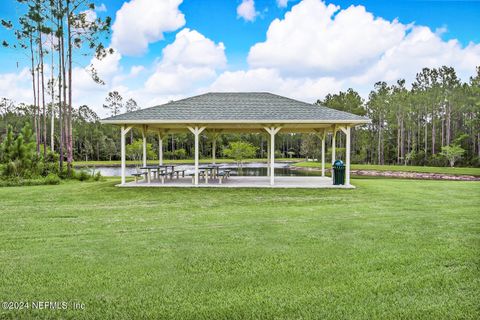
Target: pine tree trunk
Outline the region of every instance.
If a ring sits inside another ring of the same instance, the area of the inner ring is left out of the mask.
[[[69,11],[69,1],[67,1],[67,25],[68,53],[67,51],[68,57],[67,56],[68,64],[68,121],[67,119],[68,127],[67,125],[68,131],[68,136],[67,159],[68,167],[71,168],[73,161],[73,141],[72,118],[72,50],[71,27],[71,15]]]
[[[477,155],[480,159],[480,132],[478,132],[477,135]]]
[[[397,164],[400,164],[400,130],[400,119],[398,115],[397,116],[397,144],[396,148],[397,154]]]
[[[52,56],[51,65],[51,133],[50,137],[51,141],[51,149],[53,153],[55,149],[54,146],[54,140],[55,134],[54,136],[55,120],[55,111],[54,104],[55,106],[54,85],[54,51],[52,48],[51,53],[51,58]],[[52,36],[52,47],[53,45],[53,34]]]
[[[428,126],[427,117],[427,113],[425,113],[425,118],[424,137],[424,149],[425,157],[427,156],[428,142]]]
[[[451,139],[451,109],[450,102],[448,102],[447,105],[446,124],[446,145],[450,145]]]
[[[432,149],[432,155],[436,154],[435,153],[435,144],[436,136],[435,119],[435,114],[432,108],[432,137],[431,141],[432,145],[431,151]]]
[[[33,38],[31,34],[30,37],[30,45],[31,65],[32,84],[33,94],[33,110],[34,114],[33,118],[34,126],[34,130],[36,134],[36,144],[38,150],[38,144],[37,123],[37,117],[36,113],[37,107],[36,108],[37,100],[36,90],[35,71],[34,53],[33,48]]]
[[[41,131],[41,127],[40,106],[40,64],[37,60],[37,78],[36,82],[37,94],[37,112],[36,110],[37,118],[36,116],[37,123],[36,127],[37,139],[37,155],[40,155],[40,145],[42,141]],[[40,60],[40,56],[38,56],[38,60],[39,60]]]
[[[442,116],[441,123],[441,147],[445,146],[444,141],[445,143],[445,120]]]
[[[405,137],[404,120],[402,115],[401,120],[401,128],[400,133],[401,131],[400,138],[400,157],[402,161],[405,159]]]
[[[59,104],[58,102],[59,112],[59,131],[60,135],[59,152],[59,162],[60,172],[64,171],[63,170],[63,153],[64,141],[63,118],[63,109],[62,104],[63,104],[61,91],[62,93],[62,52],[61,41],[59,41],[58,48],[58,67],[59,71],[58,78],[58,98]],[[59,31],[61,35],[63,32],[62,20],[59,18],[57,19]],[[63,10],[62,9],[61,1],[59,1],[59,11]]]
[[[69,165],[68,160],[68,138],[69,140],[68,133],[68,116],[66,111],[67,95],[66,71],[65,58],[65,44],[63,30],[63,25],[62,26],[62,36],[60,40],[61,53],[62,75],[62,90],[61,94],[63,95],[63,102],[61,107],[63,108],[63,115],[64,115],[62,124],[64,133],[64,147],[67,152],[67,171],[69,175],[71,168]],[[63,24],[63,20],[62,23]]]
[[[42,95],[42,100],[43,122],[43,148],[44,158],[46,158],[47,150],[47,123],[46,118],[45,97],[45,92],[44,71],[43,51],[42,36],[40,31],[39,34],[39,40],[40,60],[40,64]]]

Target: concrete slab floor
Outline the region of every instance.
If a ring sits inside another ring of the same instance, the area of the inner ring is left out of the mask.
[[[279,176],[275,177],[275,184],[271,186],[269,177],[263,176],[233,176],[225,180],[220,184],[218,179],[209,179],[207,184],[204,179],[199,180],[199,185],[195,186],[192,182],[192,177],[187,177],[176,179],[166,179],[164,184],[157,180],[152,180],[150,184],[146,180],[141,180],[137,182],[128,182],[125,184],[116,186],[123,187],[181,187],[236,188],[343,188],[349,189],[356,188],[352,185],[333,185],[331,177],[293,176]]]

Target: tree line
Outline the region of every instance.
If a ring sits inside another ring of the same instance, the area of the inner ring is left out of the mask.
[[[476,73],[466,82],[460,81],[453,68],[442,67],[437,69],[423,69],[418,73],[414,82],[408,88],[405,80],[398,80],[394,85],[388,85],[384,82],[377,82],[366,100],[353,89],[328,95],[323,99],[316,101],[318,105],[366,116],[372,120],[371,124],[359,126],[352,130],[352,163],[429,165],[436,166],[452,165],[452,159],[461,165],[480,166],[480,67],[476,67]],[[120,140],[118,127],[100,124],[98,115],[87,106],[72,109],[72,158],[78,161],[99,160],[118,160],[120,156]],[[278,134],[275,149],[276,157],[307,157],[313,159],[320,159],[321,141],[317,134]],[[29,121],[34,123],[36,106],[21,104],[16,105],[10,100],[3,98],[0,102],[0,139],[4,138],[9,124],[18,132],[22,130],[23,124]],[[217,157],[227,156],[229,145],[233,142],[241,140],[256,146],[255,157],[266,158],[268,136],[259,134],[225,134],[217,137]],[[164,143],[164,155],[166,159],[183,159],[193,157],[194,140],[191,134],[170,134]],[[104,107],[111,115],[140,109],[134,99],[125,100],[118,92],[114,91],[106,95]],[[207,132],[200,137],[200,153],[202,157],[211,157],[212,137]],[[128,141],[132,150],[140,149],[137,140],[141,139],[141,132],[132,129]],[[158,153],[158,144],[156,134],[147,135],[150,143],[150,157],[155,158]],[[337,157],[344,158],[345,136],[341,133],[337,133]],[[54,108],[47,108],[46,115],[47,123],[60,120],[54,112]],[[58,127],[51,133],[56,146],[61,144],[62,131]],[[331,135],[327,142],[327,160],[331,154]]]
[[[74,107],[72,102],[74,57],[93,56],[98,60],[114,52],[102,44],[109,38],[111,21],[110,17],[100,18],[94,14],[95,5],[86,0],[17,0],[21,14],[17,21],[1,20],[2,26],[10,30],[13,37],[1,41],[4,47],[24,54],[28,61],[31,77],[32,101],[18,104],[6,98],[0,99],[0,143],[6,138],[9,123],[18,135],[27,121],[32,125],[37,158],[47,158],[49,150],[58,154],[59,172],[63,172],[64,161],[69,172],[75,160],[114,160],[119,158],[120,152],[118,128],[100,124],[98,115],[88,106]],[[377,82],[366,99],[353,89],[328,95],[316,104],[369,117],[373,123],[352,129],[352,161],[356,163],[432,165],[446,165],[451,159],[451,154],[457,154],[461,165],[480,166],[480,68],[477,67],[471,78],[463,83],[452,67],[443,66],[439,68],[425,68],[419,71],[411,85],[400,79],[393,86],[383,82]],[[279,134],[276,140],[276,157],[297,157],[320,158],[320,138],[314,134]],[[186,133],[170,135],[165,143],[165,158],[176,159],[191,157],[193,153],[193,137]],[[243,140],[257,146],[256,156],[264,158],[266,154],[267,136],[258,134],[226,134],[218,137],[218,157],[224,156],[223,151],[233,141]],[[134,99],[125,100],[118,92],[114,91],[107,94],[104,106],[112,115],[137,110],[138,106]],[[210,156],[212,136],[207,133],[200,138],[200,154],[205,157]],[[344,157],[344,136],[340,132],[337,137],[338,158]],[[97,84],[105,84],[90,64],[86,69]],[[142,136],[139,132],[132,130],[130,134],[130,144]],[[152,149],[157,149],[156,135],[151,135]],[[331,135],[327,144],[327,160],[331,152]]]
[[[383,82],[377,82],[365,102],[354,90],[328,95],[317,103],[329,107],[366,116],[372,120],[371,124],[353,130],[352,144],[354,161],[359,163],[428,165],[439,166],[445,165],[448,158],[447,153],[453,150],[460,150],[463,165],[480,166],[480,67],[476,68],[475,74],[466,82],[461,81],[452,67],[443,66],[439,68],[424,68],[417,74],[414,81],[408,89],[405,80],[398,80],[393,86]]]

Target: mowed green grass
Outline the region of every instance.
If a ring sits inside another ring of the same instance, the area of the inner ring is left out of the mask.
[[[437,173],[441,174],[462,175],[469,175],[480,176],[480,168],[470,167],[441,167],[419,166],[388,165],[379,165],[357,164],[352,164],[351,167],[352,170],[364,170],[387,171],[414,172],[425,173]],[[294,166],[309,168],[321,168],[321,163],[317,162],[299,162],[294,164]],[[326,164],[326,168],[330,168],[330,164]]]
[[[232,189],[116,188],[117,178],[101,182],[73,182],[55,186],[0,188],[0,301],[74,301],[86,304],[83,311],[46,310],[0,311],[0,318],[150,319],[480,319],[480,183],[474,182],[401,180],[397,179],[353,180],[357,190],[316,189]]]

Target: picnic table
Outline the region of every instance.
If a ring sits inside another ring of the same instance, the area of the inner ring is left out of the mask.
[[[159,168],[159,166],[146,165],[148,166],[143,166],[139,168],[142,170],[147,170],[147,183],[151,183],[151,174],[152,170],[161,170],[161,168]]]
[[[209,165],[205,165],[198,168],[205,171],[205,182],[208,183],[208,176],[210,176],[210,178],[214,179],[218,176],[220,165],[216,165],[213,164]]]
[[[157,165],[156,167],[158,168],[159,172],[165,171],[164,172],[165,176],[169,174],[172,179],[174,168],[176,166],[172,165]],[[169,173],[169,168],[171,169]]]

